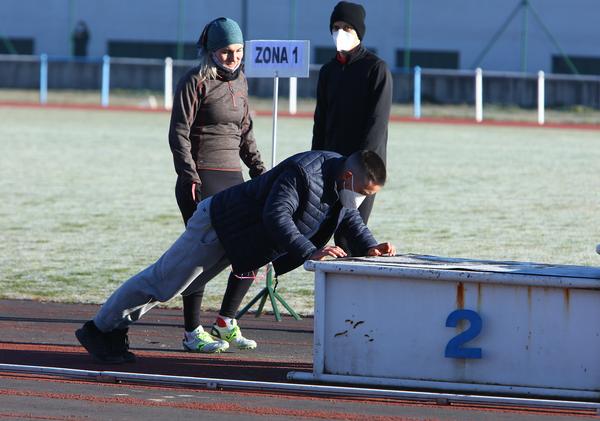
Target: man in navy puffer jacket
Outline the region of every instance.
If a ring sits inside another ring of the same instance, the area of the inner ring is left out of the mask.
[[[343,231],[365,255],[395,254],[395,247],[389,243],[378,243],[364,223],[357,210],[364,197],[378,192],[385,183],[386,174],[384,162],[375,152],[359,151],[347,158],[335,152],[313,151],[292,156],[261,176],[225,190],[199,203],[183,234],[156,262],[121,285],[108,299],[93,320],[87,322],[75,333],[80,342],[97,361],[108,363],[132,362],[136,359],[128,349],[127,327],[158,303],[167,301],[180,293],[185,294],[206,283],[230,264],[234,273],[249,272],[273,260],[278,275],[300,266],[306,260],[320,260],[326,257],[343,257],[347,254],[339,247],[325,245],[335,232]]]

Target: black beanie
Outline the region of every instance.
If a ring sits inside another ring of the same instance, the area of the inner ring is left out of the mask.
[[[357,33],[359,39],[362,40],[366,31],[365,23],[366,11],[362,5],[345,1],[340,1],[334,8],[330,20],[330,33],[333,29],[333,24],[337,21],[344,21],[351,25]]]

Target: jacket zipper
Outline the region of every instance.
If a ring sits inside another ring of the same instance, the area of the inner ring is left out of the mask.
[[[237,106],[235,98],[235,94],[230,81],[226,82],[228,83],[229,90],[232,98],[234,108],[237,108]]]

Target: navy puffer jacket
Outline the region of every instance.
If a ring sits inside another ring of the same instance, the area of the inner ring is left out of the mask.
[[[363,222],[358,211],[341,207],[336,185],[336,181],[342,170],[346,158],[335,152],[311,151],[292,156],[261,176],[227,189],[213,196],[211,206],[211,221],[235,273],[244,273],[258,268],[273,260],[277,274],[281,274],[300,266],[314,252],[325,245],[336,230],[343,230],[348,238],[353,238],[358,248],[366,251],[378,243]]]

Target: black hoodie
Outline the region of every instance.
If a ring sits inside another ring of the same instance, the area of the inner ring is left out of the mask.
[[[346,156],[363,149],[375,151],[385,162],[389,119],[392,97],[392,76],[385,62],[361,45],[346,55],[347,62],[343,65],[336,57],[321,67],[317,90],[317,100],[314,119],[312,150],[325,150],[334,151]]]

